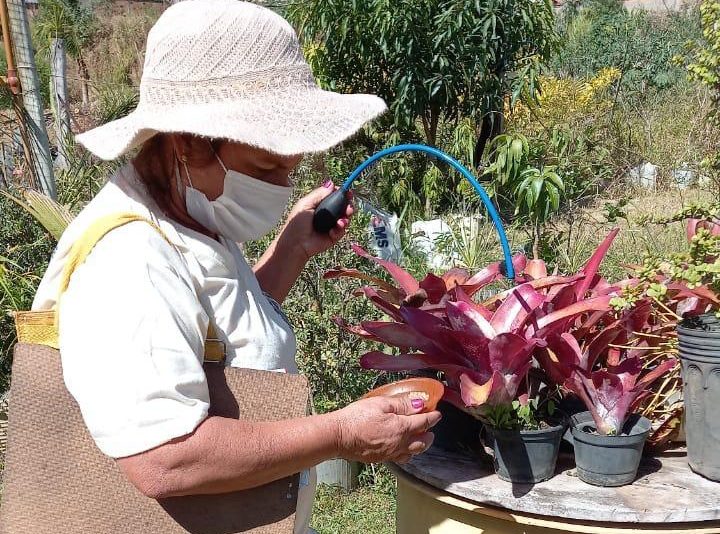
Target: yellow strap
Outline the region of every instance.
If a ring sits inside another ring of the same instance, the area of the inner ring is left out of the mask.
[[[166,235],[158,225],[152,221],[139,215],[130,213],[118,213],[104,216],[92,223],[81,237],[72,246],[70,250],[61,276],[57,301],[58,304],[62,295],[67,289],[72,275],[78,266],[82,264],[100,240],[111,231],[132,222],[144,222],[152,226],[172,247],[172,243]],[[55,308],[59,309],[57,303]]]
[[[59,301],[68,287],[72,276],[77,267],[83,263],[99,241],[111,231],[132,222],[145,222],[152,227],[172,246],[171,241],[158,225],[152,221],[139,215],[130,213],[117,213],[102,217],[91,224],[82,236],[71,247],[60,279],[58,295],[54,311],[32,311],[16,312],[15,317],[17,334],[19,342],[41,344],[58,349]],[[225,357],[225,344],[217,338],[214,327],[210,323],[205,344],[205,361],[222,362]]]

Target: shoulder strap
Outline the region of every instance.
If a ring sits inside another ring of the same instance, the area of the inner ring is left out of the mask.
[[[36,343],[58,348],[58,341],[59,303],[62,296],[67,289],[73,273],[87,258],[99,241],[111,231],[132,222],[144,222],[148,224],[154,229],[172,246],[172,242],[158,225],[149,219],[133,213],[118,213],[106,215],[94,221],[71,247],[60,280],[56,302],[55,310],[35,312],[17,312],[15,318],[19,342]],[[218,338],[214,326],[210,322],[208,329],[205,345],[205,361],[220,363],[224,361],[226,352],[224,343]]]

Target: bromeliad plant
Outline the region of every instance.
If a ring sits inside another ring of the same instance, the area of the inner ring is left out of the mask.
[[[572,276],[548,276],[544,263],[538,260],[528,262],[521,256],[515,258],[518,285],[482,303],[475,302],[471,296],[502,276],[500,264],[493,264],[471,277],[465,271],[453,270],[440,277],[431,273],[419,282],[397,265],[371,256],[355,245],[355,253],[372,260],[387,270],[398,286],[355,270],[335,269],[326,274],[326,278],[345,276],[360,279],[374,285],[359,290],[393,321],[365,321],[358,325],[348,325],[340,318],[336,322],[353,333],[400,349],[398,356],[373,350],[360,358],[364,368],[389,371],[411,371],[430,369],[443,373],[447,386],[445,400],[487,422],[493,407],[512,405],[513,401],[523,401],[527,392],[527,378],[536,350],[546,348],[546,339],[574,328],[591,330],[610,309],[610,287],[598,274],[599,266],[617,232],[610,234],[580,272]],[[528,404],[520,402],[518,410]]]
[[[605,435],[617,435],[621,433],[626,419],[650,393],[649,387],[657,379],[675,367],[677,363],[672,359],[665,360],[645,373],[641,349],[621,349],[616,346],[627,344],[629,317],[624,317],[606,326],[589,340],[577,338],[569,332],[550,336],[545,347],[537,354],[538,360],[553,381],[575,394],[583,401],[594,420],[598,433]]]

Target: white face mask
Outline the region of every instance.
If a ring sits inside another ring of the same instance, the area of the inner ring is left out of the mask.
[[[226,168],[216,153],[216,157],[225,172],[223,192],[217,199],[210,201],[205,194],[193,187],[186,162],[182,162],[191,185],[185,187],[186,208],[189,215],[208,230],[236,242],[241,243],[258,239],[269,233],[279,222],[288,204],[293,188],[275,185]],[[178,167],[176,164],[176,178],[179,189],[181,181]]]

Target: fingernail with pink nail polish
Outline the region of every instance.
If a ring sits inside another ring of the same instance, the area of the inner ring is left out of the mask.
[[[332,187],[333,183],[331,180],[327,180],[321,185],[325,188],[329,188]]]
[[[414,409],[420,409],[424,407],[424,401],[421,399],[412,399],[411,404]]]

